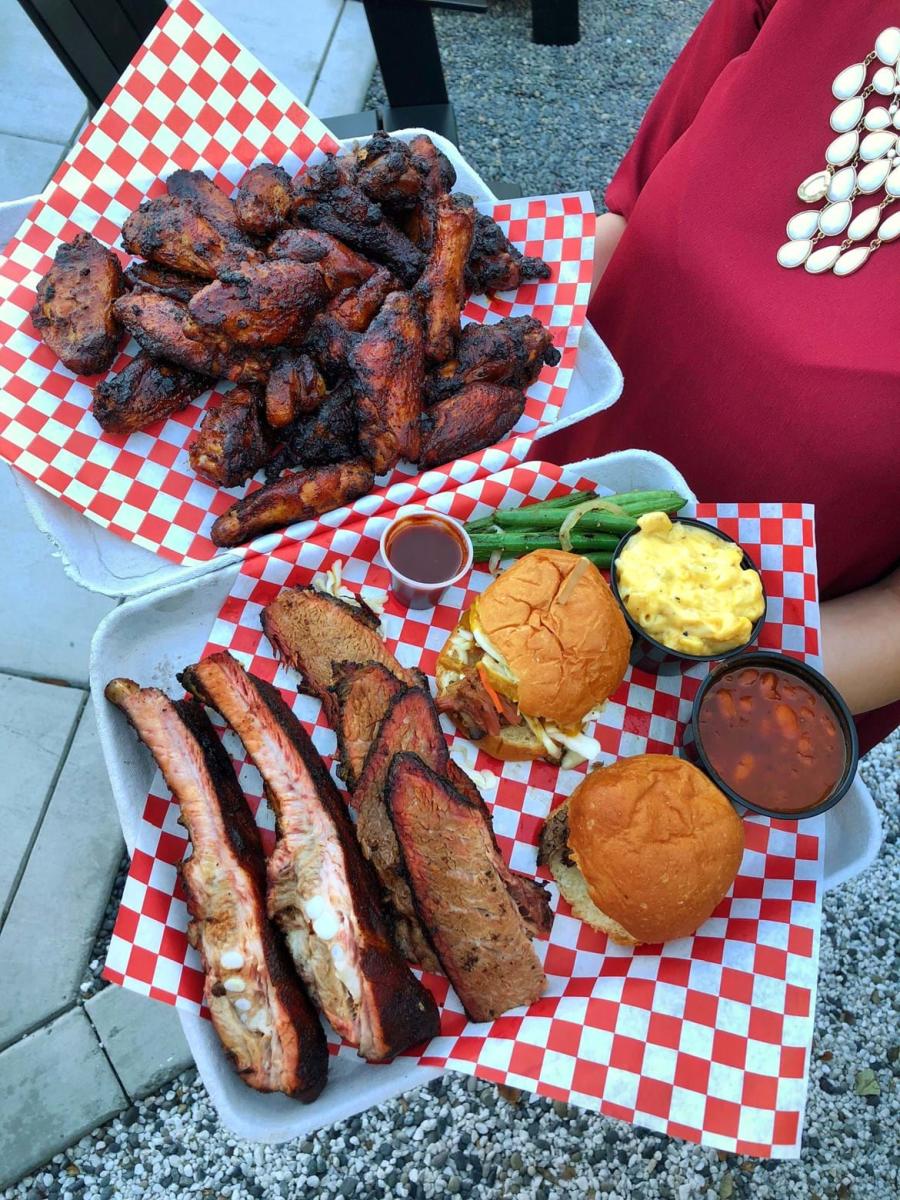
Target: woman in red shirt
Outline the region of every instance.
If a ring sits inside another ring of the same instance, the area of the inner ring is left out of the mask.
[[[599,218],[596,281],[588,316],[623,369],[625,384],[620,402],[578,429],[578,457],[634,446],[655,450],[675,463],[701,498],[722,501],[804,500],[815,504],[825,669],[858,715],[862,749],[868,749],[900,723],[900,341],[896,314],[900,293],[900,245],[887,242],[900,233],[900,216],[885,229],[876,223],[900,210],[883,178],[900,160],[900,87],[898,7],[883,0],[861,5],[836,0],[715,0],[664,82],[605,195],[609,213]],[[573,457],[564,431],[543,444],[559,462]],[[806,196],[831,191],[814,202],[797,198],[801,180],[828,167],[831,171],[807,185]],[[844,251],[870,246],[881,227],[884,243],[833,266]],[[818,227],[837,232],[800,245],[827,207]],[[881,204],[883,210],[846,228],[864,209]],[[880,164],[861,179],[858,174],[874,156]]]

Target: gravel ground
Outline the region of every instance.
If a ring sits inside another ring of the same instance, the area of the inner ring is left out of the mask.
[[[900,1011],[898,958],[900,842],[900,736],[896,735],[864,760],[863,775],[879,802],[886,826],[883,853],[867,873],[826,897],[816,1024],[803,1154],[799,1162],[775,1163],[726,1156],[455,1074],[306,1139],[281,1146],[260,1146],[236,1139],[221,1127],[193,1070],[60,1155],[43,1171],[6,1190],[3,1200],[39,1200],[68,1196],[96,1200],[146,1200],[193,1196],[222,1200],[362,1197],[368,1200],[454,1196],[546,1200],[574,1197],[642,1200],[888,1200],[900,1194]]]
[[[864,760],[862,772],[883,810],[886,843],[872,869],[825,899],[818,1003],[803,1156],[796,1163],[772,1163],[728,1157],[455,1074],[300,1142],[273,1148],[235,1140],[220,1124],[193,1070],[55,1158],[44,1170],[2,1193],[5,1200],[38,1200],[67,1196],[98,1200],[136,1200],[196,1196],[217,1200],[363,1197],[372,1198],[452,1196],[552,1200],[570,1196],[626,1200],[887,1200],[900,1194],[900,973],[898,969],[900,800],[900,738],[896,735]],[[573,48],[532,47],[526,0],[493,0],[488,16],[435,12],[450,93],[457,109],[463,151],[485,176],[516,182],[525,194],[589,187],[598,201],[659,80],[706,6],[701,0],[582,0],[582,42]],[[83,991],[95,990],[109,932],[112,905],[98,937]],[[376,78],[369,100],[384,99]]]
[[[592,190],[599,208],[605,187],[625,151],[658,84],[707,7],[708,0],[580,0],[582,38],[577,45],[565,47],[535,46],[531,41],[529,0],[492,0],[485,15],[435,9],[435,23],[449,94],[457,115],[461,151],[483,176],[516,184],[524,196],[584,188]],[[377,73],[369,92],[367,106],[386,101],[380,77]]]

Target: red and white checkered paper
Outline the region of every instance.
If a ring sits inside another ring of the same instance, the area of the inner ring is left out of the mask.
[[[168,419],[129,436],[103,433],[90,414],[91,390],[100,377],[74,377],[39,338],[29,316],[38,282],[50,266],[59,243],[87,230],[130,262],[120,245],[121,224],[142,199],[164,193],[163,180],[177,168],[202,169],[229,193],[248,167],[265,158],[281,164],[292,174],[340,146],[325,127],[193,0],[174,0],[52,180],[0,261],[0,455],[34,481],[97,523],[169,560],[185,563],[209,560],[218,552],[208,537],[212,522],[248,489],[224,491],[196,477],[186,455],[210,399],[209,393]],[[547,367],[528,391],[526,409],[515,431],[525,436],[436,471],[442,486],[486,474],[521,457],[533,432],[557,419],[571,377],[589,295],[595,215],[587,193],[483,204],[525,253],[542,256],[552,268],[552,279],[491,298],[471,297],[463,313],[466,319],[489,323],[508,315],[534,315],[549,327],[563,356],[557,368]],[[121,371],[139,350],[132,339],[119,354],[109,373]],[[417,470],[407,464],[382,483],[413,478]],[[269,535],[256,541],[252,548],[264,552],[279,536]],[[309,522],[291,531],[301,540],[314,526]],[[213,398],[231,386],[219,383]]]
[[[732,892],[695,936],[661,946],[619,947],[577,920],[552,886],[555,920],[548,942],[535,942],[550,983],[544,999],[488,1024],[470,1024],[444,977],[425,976],[442,1007],[441,1033],[420,1056],[420,1062],[469,1072],[731,1152],[794,1157],[799,1151],[817,972],[822,820],[773,821],[750,814],[745,820],[746,853]],[[111,981],[194,1012],[201,1010],[202,978],[198,956],[185,940],[187,914],[175,871],[187,844],[167,789],[158,775],[147,801],[104,972]],[[215,622],[204,654],[227,648],[256,674],[277,684],[329,762],[336,744],[316,701],[297,694],[297,676],[279,665],[260,627],[260,611],[283,587],[303,583],[338,561],[351,591],[387,588],[387,571],[374,560],[386,516],[374,516],[298,544],[286,539],[274,555],[247,557]],[[760,645],[816,661],[819,624],[812,508],[800,505],[699,505],[695,512],[738,539],[762,569],[770,606]],[[501,849],[515,870],[536,874],[536,845],[543,818],[576,786],[586,770],[563,771],[544,763],[497,763],[446,727],[456,760],[491,773],[492,786],[485,791]],[[631,668],[594,729],[608,760],[645,752],[672,753],[706,667],[696,664],[682,675],[656,677]],[[402,663],[433,673],[435,658],[463,608],[491,581],[486,569],[476,568],[466,585],[450,588],[434,611],[406,611],[390,598],[381,621],[387,642]],[[562,467],[532,461],[434,498],[432,506],[466,520],[503,507],[568,492],[575,485]],[[231,731],[223,736],[269,846],[273,820],[262,798],[261,780]],[[356,1054],[333,1039],[332,1052]]]

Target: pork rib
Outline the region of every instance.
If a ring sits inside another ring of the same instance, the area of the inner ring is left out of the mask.
[[[412,753],[395,755],[388,774],[387,803],[418,913],[469,1017],[476,1022],[492,1020],[510,1009],[528,1005],[539,998],[547,983],[520,913],[509,894],[499,869],[499,855],[479,810]]]
[[[189,937],[200,953],[204,972],[204,999],[221,1042],[247,1085],[261,1091],[280,1091],[305,1101],[314,1100],[325,1084],[328,1058],[323,1028],[267,919],[265,900],[265,863],[256,825],[242,793],[231,762],[201,706],[193,701],[172,702],[162,691],[119,678],[107,684],[106,699],[120,707],[155,758],[180,809],[194,852],[181,866],[190,916]]]
[[[333,1027],[369,1061],[384,1061],[437,1033],[439,1020],[433,996],[414,977],[393,944],[379,906],[376,882],[359,848],[346,809],[324,763],[304,730],[275,688],[249,674],[227,653],[218,653],[187,669],[181,679],[194,695],[219,711],[235,730],[261,774],[276,817],[278,841],[268,864],[268,910],[285,936],[295,966]]]
[[[353,605],[307,586],[283,589],[272,603],[263,610],[261,621],[263,629],[273,647],[283,660],[303,677],[307,691],[322,702],[328,722],[335,729],[339,723],[340,707],[335,691],[335,664],[345,662],[381,664],[404,684],[412,686],[421,681],[418,672],[402,666],[387,648],[380,635],[378,618],[366,607]]]

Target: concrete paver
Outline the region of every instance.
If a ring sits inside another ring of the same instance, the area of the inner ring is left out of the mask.
[[[15,200],[34,192],[51,176],[64,153],[65,145],[0,132],[0,201]]]
[[[80,90],[16,0],[0,0],[0,25],[3,35],[0,41],[0,75],[3,103],[0,113],[0,132],[13,134],[20,138],[33,138],[65,146],[86,112],[86,103]],[[37,187],[29,187],[19,194],[27,194],[40,188],[45,180],[37,180]]]
[[[6,1001],[0,1008],[0,1045],[4,1045],[73,1002],[102,917],[124,848],[96,730],[93,710],[89,704],[83,714],[0,937],[0,958]]]
[[[74,1010],[0,1053],[0,1188],[16,1180],[91,1129],[104,1122],[127,1105],[127,1100],[83,1010]]]
[[[347,1],[341,13],[317,81],[308,100],[308,107],[320,118],[353,114],[362,110],[376,63],[376,56],[363,5]]]
[[[116,986],[109,986],[86,1002],[85,1008],[121,1083],[132,1099],[138,1099],[156,1090],[175,1075],[192,1065],[193,1059],[184,1036],[176,1010],[170,1006]]]
[[[27,852],[44,810],[46,798],[84,699],[84,694],[76,689],[39,683],[29,679],[0,674],[0,761],[2,768],[0,797],[0,917],[5,912],[23,857]],[[6,974],[0,966],[0,976]]]
[[[90,642],[97,624],[115,605],[116,601],[85,591],[67,577],[61,563],[52,557],[50,541],[35,527],[8,468],[0,464],[0,510],[3,514],[5,566],[4,581],[1,589],[4,619],[0,624],[0,668],[51,679],[61,679],[87,687]]]

